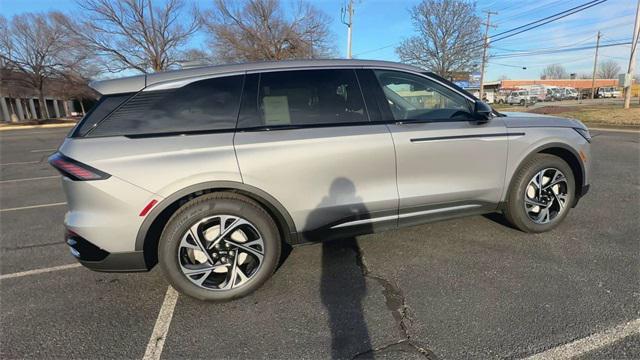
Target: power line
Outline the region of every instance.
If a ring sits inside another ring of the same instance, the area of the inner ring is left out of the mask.
[[[498,59],[505,58],[520,57],[533,56],[553,54],[567,52],[578,51],[592,49],[596,48],[596,46],[583,46],[585,47],[568,48],[564,49],[552,50],[533,52],[520,53],[510,54],[498,54],[491,57]],[[620,43],[612,43],[598,46],[602,48],[615,46],[628,45],[632,42],[622,42]]]

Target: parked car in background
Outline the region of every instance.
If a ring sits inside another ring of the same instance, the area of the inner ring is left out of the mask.
[[[527,90],[515,90],[510,93],[506,100],[509,105],[518,104],[524,106],[524,105],[533,104],[538,100],[535,96],[532,97]]]
[[[554,87],[547,87],[545,92],[544,101],[549,101],[553,102],[554,101],[558,101],[562,100],[562,95],[560,92],[560,88]]]
[[[603,87],[599,88],[597,93],[599,98],[616,98],[621,96],[621,92],[614,87]]]
[[[499,90],[495,93],[494,98],[494,103],[501,104],[507,103],[506,102],[506,100],[511,91],[507,90]]]
[[[577,90],[575,88],[565,87],[564,88],[560,88],[559,92],[561,97],[561,100],[577,100],[579,95],[578,94]]]

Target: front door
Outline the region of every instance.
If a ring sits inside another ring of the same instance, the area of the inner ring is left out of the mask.
[[[399,219],[401,226],[460,215],[485,212],[496,209],[503,189],[508,146],[507,130],[501,118],[496,117],[486,122],[480,122],[472,118],[473,100],[442,82],[417,74],[383,70],[374,70],[375,75],[384,95],[383,112],[393,137],[396,152],[399,201]]]
[[[315,70],[281,71],[247,75],[243,103],[234,142],[243,181],[268,193],[276,199],[289,211],[299,233],[303,233],[304,240],[324,240],[334,236],[369,232],[396,226],[398,201],[396,188],[395,159],[392,137],[385,125],[370,122],[354,70],[348,69],[321,69]]]

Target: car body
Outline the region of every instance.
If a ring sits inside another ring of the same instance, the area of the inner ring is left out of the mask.
[[[272,62],[217,66],[143,75],[91,84],[102,96],[100,102],[72,131],[49,162],[62,173],[69,209],[65,217],[67,241],[75,257],[84,265],[98,271],[148,271],[160,260],[175,287],[201,299],[226,300],[247,294],[248,289],[212,299],[202,286],[205,280],[192,276],[183,284],[186,269],[212,261],[211,256],[241,255],[267,262],[268,236],[292,245],[357,235],[462,216],[502,211],[509,206],[509,190],[525,164],[538,157],[553,157],[567,165],[556,165],[573,178],[565,189],[563,209],[574,205],[589,188],[590,152],[588,129],[580,121],[533,114],[498,113],[448,81],[413,66],[381,61],[343,60]],[[237,248],[218,249],[220,244],[234,245],[231,239],[220,243],[202,240],[208,248],[198,253],[200,230],[178,230],[185,224],[215,221],[216,240],[243,215],[242,208],[253,216],[239,236],[256,236],[255,240],[244,239]],[[175,254],[163,255],[165,241],[175,241],[181,268],[174,264]],[[525,231],[545,231],[556,224],[550,221]],[[188,218],[199,211],[209,217]],[[216,213],[218,205],[231,215]],[[224,280],[233,289],[236,280]],[[263,241],[257,248],[247,246]]]
[[[528,90],[515,90],[510,92],[506,99],[506,103],[510,105],[517,104],[524,106],[524,105],[533,104],[538,101],[537,100],[536,96],[530,94]]]

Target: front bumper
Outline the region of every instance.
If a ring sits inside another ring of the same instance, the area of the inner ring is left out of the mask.
[[[94,271],[109,272],[135,272],[148,271],[144,257],[143,251],[111,253],[105,250],[100,248],[72,231],[67,231],[66,238],[66,242],[70,249],[71,254],[84,266]]]

